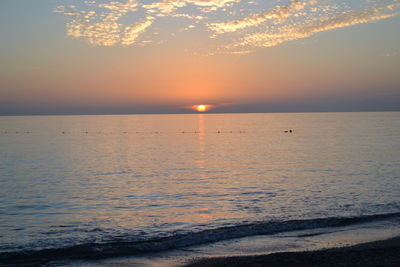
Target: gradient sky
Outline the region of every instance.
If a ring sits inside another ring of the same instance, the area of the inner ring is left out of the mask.
[[[333,1],[329,0],[266,0],[99,0],[93,1],[71,0],[0,0],[0,115],[35,114],[168,113],[192,112],[191,106],[197,104],[213,105],[212,112],[279,112],[400,110],[400,0]]]

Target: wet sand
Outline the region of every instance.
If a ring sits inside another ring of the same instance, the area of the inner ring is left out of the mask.
[[[237,266],[400,266],[400,236],[386,240],[371,242],[348,247],[334,248],[315,251],[292,252],[276,253],[267,255],[227,257],[209,258],[205,258],[193,261],[185,266],[188,267],[198,267]]]

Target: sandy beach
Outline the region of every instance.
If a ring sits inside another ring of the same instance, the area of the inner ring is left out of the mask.
[[[195,260],[185,267],[195,267],[240,266],[400,266],[400,236],[390,239],[360,244],[353,246],[312,251],[294,252],[277,253],[266,255],[210,258]]]

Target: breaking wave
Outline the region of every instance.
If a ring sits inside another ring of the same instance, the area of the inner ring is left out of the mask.
[[[174,234],[161,238],[155,238],[142,241],[127,241],[132,240],[132,236],[126,236],[125,241],[121,241],[121,236],[114,241],[110,241],[106,243],[86,243],[73,246],[58,248],[53,248],[38,250],[31,250],[27,249],[19,251],[0,253],[0,262],[7,264],[17,264],[21,262],[41,263],[50,261],[80,259],[94,259],[141,254],[151,252],[156,252],[163,251],[231,239],[259,235],[267,235],[285,232],[321,228],[346,226],[350,225],[390,219],[395,219],[400,218],[400,212],[384,214],[360,216],[356,217],[335,217],[311,219],[299,220],[277,221],[268,221],[251,223],[192,232]]]

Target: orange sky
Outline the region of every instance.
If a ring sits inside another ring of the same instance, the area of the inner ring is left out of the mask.
[[[273,1],[269,4],[211,0],[203,2],[177,0],[175,4],[153,1],[151,6],[130,0],[92,2],[89,6],[81,1],[66,0],[58,5],[49,0],[33,3],[26,1],[22,4],[7,0],[0,3],[0,34],[4,37],[0,45],[0,114],[105,113],[192,112],[191,106],[197,104],[215,105],[212,111],[224,112],[281,111],[294,111],[327,109],[346,110],[357,106],[361,110],[392,110],[400,107],[400,62],[399,58],[400,36],[400,4],[396,1],[361,1],[355,2],[321,1]],[[243,7],[243,13],[235,12],[237,7]]]

